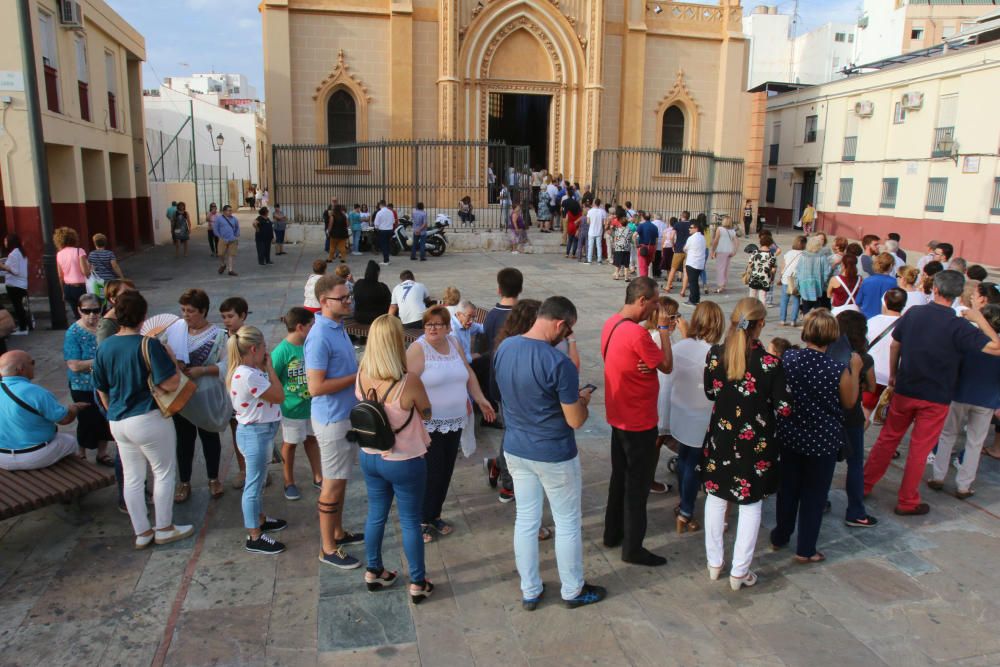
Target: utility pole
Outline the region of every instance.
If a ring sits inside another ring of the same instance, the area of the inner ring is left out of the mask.
[[[57,330],[66,329],[68,324],[56,263],[56,251],[53,241],[54,228],[49,179],[43,133],[30,7],[30,0],[18,0],[25,92],[31,152],[33,156],[34,178],[37,196],[43,246],[42,264],[44,268],[52,328]]]

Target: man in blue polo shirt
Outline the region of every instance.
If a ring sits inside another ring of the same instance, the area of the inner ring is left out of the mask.
[[[914,426],[895,511],[899,515],[920,515],[929,513],[930,506],[920,500],[919,485],[925,469],[928,455],[937,443],[955,395],[960,365],[965,354],[977,351],[992,355],[1000,355],[1000,338],[978,310],[971,308],[963,312],[963,317],[956,316],[951,304],[964,290],[964,276],[957,271],[945,270],[934,275],[931,303],[909,309],[899,320],[892,332],[888,385],[894,389],[886,421],[864,467],[864,494],[868,495],[887,470],[893,455],[910,426]]]
[[[353,345],[344,329],[343,321],[351,312],[352,297],[344,278],[328,274],[317,280],[315,294],[321,308],[305,341],[304,352],[308,389],[312,397],[311,414],[313,429],[319,443],[323,480],[318,503],[321,537],[321,562],[343,569],[353,569],[360,566],[360,561],[343,550],[344,545],[363,542],[364,535],[343,530],[343,506],[347,483],[357,456],[357,447],[345,438],[350,427],[349,414],[356,403],[355,383],[358,366]]]
[[[239,275],[234,271],[234,261],[237,253],[240,233],[239,221],[232,213],[231,205],[225,205],[221,214],[216,216],[213,225],[213,230],[218,240],[218,256],[221,262],[217,272],[221,274],[227,270],[230,277]]]
[[[0,424],[4,424],[0,432],[0,470],[32,470],[46,467],[78,451],[78,442],[71,434],[57,432],[57,425],[66,425],[75,420],[79,411],[89,404],[75,402],[66,407],[59,404],[54,395],[45,389],[33,384],[35,363],[28,353],[20,350],[13,350],[0,356]]]
[[[536,608],[545,590],[539,572],[537,535],[541,524],[544,498],[548,498],[556,528],[555,547],[557,566],[561,582],[561,596],[566,606],[572,608],[594,603],[604,598],[606,590],[586,583],[584,578],[581,518],[581,469],[574,433],[587,419],[591,391],[580,391],[577,369],[567,356],[554,347],[571,335],[578,311],[568,298],[555,296],[542,303],[533,327],[523,335],[505,338],[494,355],[495,379],[503,397],[502,406],[506,428],[503,445],[517,500],[514,545],[516,565],[521,578],[522,607],[530,611]]]

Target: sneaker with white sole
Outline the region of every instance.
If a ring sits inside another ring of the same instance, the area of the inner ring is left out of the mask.
[[[358,559],[346,553],[342,548],[338,547],[333,553],[327,554],[322,552],[319,558],[320,562],[341,569],[354,569],[360,567],[361,563]]]
[[[155,537],[155,532],[148,535],[136,535],[134,543],[134,549],[139,550],[145,549],[152,545]]]
[[[285,550],[285,545],[275,540],[269,535],[265,533],[262,533],[257,539],[253,539],[248,535],[245,545],[245,551],[253,553],[259,553],[267,555],[275,555],[281,553]]]
[[[265,516],[265,521],[260,525],[260,530],[265,533],[278,532],[285,529],[288,525],[286,520],[278,519],[267,516]]]
[[[286,486],[284,490],[284,495],[286,499],[292,501],[296,501],[301,499],[301,494],[298,488],[295,484],[291,484]]]
[[[192,535],[195,528],[191,525],[174,525],[170,530],[155,530],[155,543],[159,545],[170,543],[184,539]]]

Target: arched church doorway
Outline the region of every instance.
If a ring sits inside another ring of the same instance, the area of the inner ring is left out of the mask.
[[[517,165],[518,168],[527,167],[549,166],[549,124],[553,95],[497,92],[491,92],[489,96],[488,113],[488,141],[504,142],[508,145],[529,145],[531,165]]]

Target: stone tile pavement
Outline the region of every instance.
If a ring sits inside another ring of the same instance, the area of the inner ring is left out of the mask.
[[[223,499],[210,502],[199,455],[192,500],[176,509],[177,522],[194,522],[199,532],[190,540],[139,552],[131,550],[129,519],[116,511],[113,489],[90,494],[82,505],[93,521],[75,527],[53,507],[0,523],[0,665],[533,665],[586,664],[673,665],[1000,665],[1000,637],[991,626],[999,612],[1000,573],[991,560],[1000,544],[1000,464],[984,458],[976,497],[964,502],[928,491],[929,516],[903,519],[892,514],[898,465],[872,495],[869,510],[882,521],[876,529],[849,529],[840,520],[846,507],[841,466],[819,542],[828,562],[813,566],[793,565],[787,552],[771,553],[762,529],[755,567],[761,578],[757,587],[736,593],[706,577],[702,536],[673,534],[674,495],[650,497],[648,547],[670,558],[667,566],[653,570],[627,565],[600,544],[609,460],[600,388],[588,423],[577,433],[583,462],[585,563],[588,581],[608,587],[609,599],[591,608],[567,611],[551,595],[535,613],[522,612],[511,546],[514,506],[499,504],[482,477],[481,457],[497,450],[497,431],[481,431],[476,456],[459,460],[445,512],[457,531],[427,547],[428,575],[438,585],[433,597],[418,608],[408,603],[404,586],[374,595],[364,591],[361,572],[320,571],[313,489],[304,483],[302,501],[286,502],[277,483],[264,494],[267,511],[291,522],[282,537],[290,549],[274,559],[243,552],[238,492],[228,489]],[[601,322],[621,305],[623,284],[610,281],[610,268],[575,264],[559,256],[464,253],[416,264],[401,256],[382,272],[390,286],[401,269],[411,267],[435,295],[451,283],[481,306],[493,303],[495,270],[512,264],[526,272],[525,296],[568,295],[582,314],[576,329],[583,355],[582,379],[603,386],[597,339]],[[178,293],[190,285],[207,289],[215,306],[228,295],[244,295],[251,304],[251,320],[276,343],[283,334],[278,319],[286,308],[301,302],[302,285],[319,248],[294,246],[271,267],[258,267],[247,242],[238,261],[239,278],[217,275],[203,238],[196,237],[190,258],[175,260],[169,248],[150,249],[122,262],[158,313],[175,310]],[[60,333],[42,330],[10,342],[31,351],[38,363],[40,383],[65,396]],[[345,516],[348,528],[361,528],[366,514],[363,481],[350,484]],[[386,538],[386,565],[405,572],[395,523]],[[551,541],[541,544],[543,576],[553,591],[558,583]],[[743,262],[735,263],[730,292],[719,297],[727,311],[743,291],[735,290]],[[227,441],[222,463],[227,476],[233,474],[232,450]],[[763,527],[773,526],[773,503],[767,502]],[[360,274],[368,257],[352,258],[351,267]],[[771,324],[766,334],[795,334]],[[669,480],[665,455],[658,476]],[[309,475],[300,454],[299,478]]]

